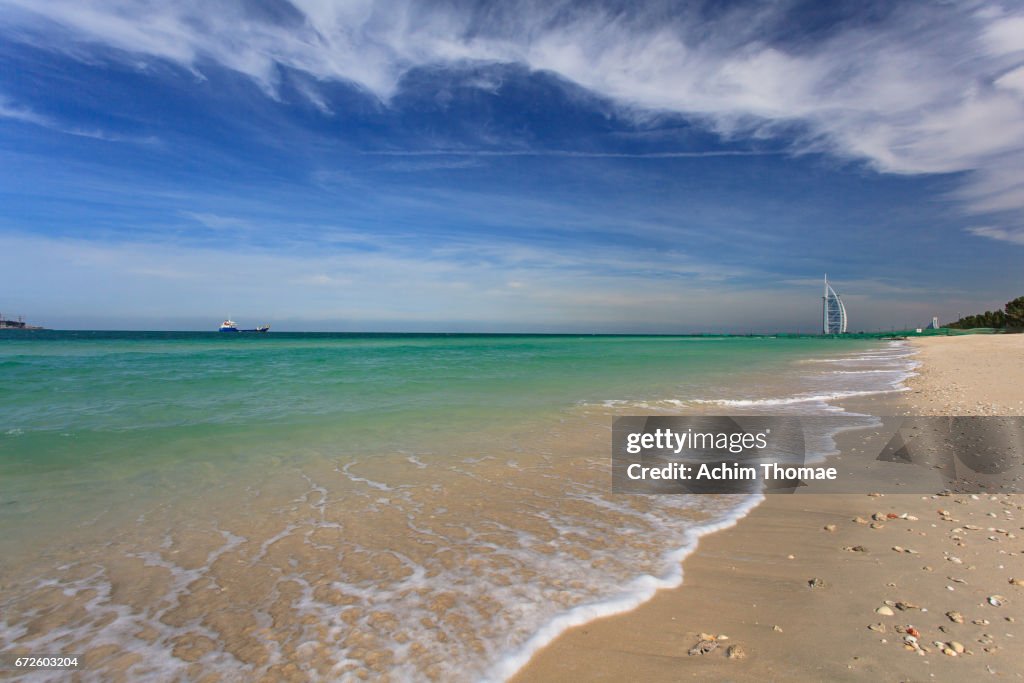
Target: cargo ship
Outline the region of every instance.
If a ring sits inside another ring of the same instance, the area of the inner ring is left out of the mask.
[[[264,325],[251,329],[239,329],[236,322],[232,321],[230,318],[222,323],[219,328],[219,332],[234,333],[265,333],[269,331],[271,325]]]
[[[24,322],[22,316],[19,316],[17,320],[12,320],[4,318],[2,314],[0,314],[0,330],[16,329],[19,330],[42,330],[46,328],[38,326],[30,325]]]

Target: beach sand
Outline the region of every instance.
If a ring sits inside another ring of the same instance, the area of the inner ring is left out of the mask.
[[[1014,681],[1024,678],[1024,495],[942,495],[934,494],[848,494],[772,495],[733,528],[702,538],[698,550],[684,561],[684,586],[661,592],[638,609],[571,629],[544,649],[513,679],[517,683],[558,680],[962,680],[973,677]],[[853,408],[877,414],[948,415],[1024,415],[1024,335],[914,339],[922,366],[896,402],[870,398]],[[703,635],[718,636],[717,647],[706,654],[688,655]],[[851,431],[838,439],[843,452],[867,438]],[[918,638],[922,653],[905,642],[908,635]]]

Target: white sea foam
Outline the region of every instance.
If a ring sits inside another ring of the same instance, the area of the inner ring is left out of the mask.
[[[394,488],[384,483],[350,473],[350,468],[356,464],[356,461],[352,461],[335,470],[343,473],[349,479],[354,482],[361,483],[376,489],[384,491],[390,491]]]
[[[830,402],[854,397],[896,393],[909,390],[905,387],[892,387],[892,388],[873,390],[860,390],[836,391],[824,394],[804,394],[777,398],[755,399],[698,399],[693,402],[704,404],[715,404],[730,407],[762,407],[783,406],[801,404],[820,404],[827,407]]]
[[[557,615],[546,622],[523,644],[499,658],[482,677],[482,681],[504,681],[510,678],[529,661],[534,654],[569,629],[604,617],[630,611],[651,599],[658,590],[681,586],[684,579],[682,564],[685,558],[695,550],[702,536],[733,526],[763,500],[763,495],[748,496],[731,514],[722,519],[710,524],[695,526],[685,532],[683,544],[666,552],[663,557],[664,572],[657,576],[646,574],[637,576],[618,592],[608,597],[580,605]]]

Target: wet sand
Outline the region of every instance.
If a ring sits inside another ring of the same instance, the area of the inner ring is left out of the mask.
[[[634,611],[590,623],[567,632],[542,651],[513,679],[518,682],[562,680],[962,680],[969,677],[1017,680],[1024,678],[1024,658],[1020,658],[1024,611],[1024,495],[929,495],[810,494],[774,495],[734,527],[701,539],[698,550],[684,561],[684,586],[662,592]],[[852,408],[875,413],[1024,415],[1024,335],[935,338],[914,341],[923,365],[899,399],[869,399]],[[688,652],[708,636],[717,636],[716,647],[705,655]],[[843,453],[868,437],[851,432],[839,438]]]

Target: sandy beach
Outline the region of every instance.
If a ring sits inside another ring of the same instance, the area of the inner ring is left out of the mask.
[[[698,550],[684,561],[684,586],[662,592],[636,610],[573,628],[538,653],[514,680],[518,682],[566,680],[962,680],[972,677],[1018,680],[1024,677],[1024,659],[1020,655],[1024,609],[1024,495],[948,495],[882,494],[773,495],[734,527],[701,539]],[[913,341],[922,365],[895,402],[869,399],[856,407],[882,414],[937,415],[1023,415],[1024,407],[1024,335],[928,338]],[[865,438],[852,432],[840,438],[843,453]],[[715,643],[707,654],[689,654],[700,641]]]

